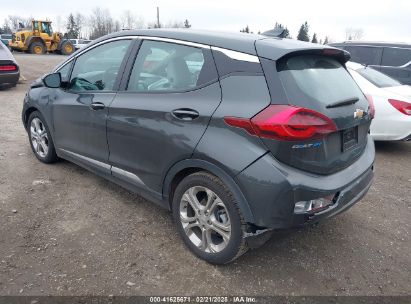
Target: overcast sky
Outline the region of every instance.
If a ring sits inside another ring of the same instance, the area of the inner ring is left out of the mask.
[[[327,35],[335,41],[344,40],[346,28],[359,28],[363,30],[365,40],[402,41],[411,42],[411,0],[395,0],[389,1],[367,0],[345,0],[341,1],[323,0],[300,1],[294,0],[275,1],[257,0],[238,1],[234,0],[208,0],[204,1],[188,0],[70,0],[66,1],[50,0],[35,1],[31,0],[1,0],[0,11],[0,23],[9,15],[19,15],[37,18],[47,18],[53,21],[56,29],[58,17],[65,22],[67,15],[71,12],[89,15],[94,8],[98,7],[109,10],[113,18],[120,19],[124,10],[130,10],[137,15],[141,16],[146,23],[154,21],[156,17],[156,7],[160,6],[160,18],[162,22],[189,20],[193,28],[229,31],[238,31],[248,25],[253,32],[268,30],[273,27],[276,21],[286,25],[294,39],[301,24],[306,20],[310,26],[310,37],[314,32],[322,39]]]

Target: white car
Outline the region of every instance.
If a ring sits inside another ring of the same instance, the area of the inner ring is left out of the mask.
[[[91,42],[91,40],[81,39],[70,39],[70,40],[74,46],[76,50],[80,49],[84,47]]]
[[[352,76],[369,100],[374,103],[375,109],[375,117],[371,125],[370,132],[373,138],[378,141],[399,140],[411,140],[411,86],[402,84],[396,80],[372,68],[353,62],[348,62],[346,65]]]

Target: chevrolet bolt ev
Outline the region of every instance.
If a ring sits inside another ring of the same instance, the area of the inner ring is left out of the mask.
[[[99,39],[73,55],[51,73],[33,83],[24,100],[22,117],[34,155],[43,163],[52,163],[61,158],[71,161],[130,190],[172,211],[177,228],[185,244],[197,256],[211,263],[222,264],[232,261],[247,251],[262,244],[274,230],[307,225],[338,214],[352,206],[366,194],[373,180],[374,144],[368,133],[373,115],[373,108],[344,67],[350,56],[347,52],[326,46],[249,34],[219,33],[188,30],[142,30],[120,32]]]

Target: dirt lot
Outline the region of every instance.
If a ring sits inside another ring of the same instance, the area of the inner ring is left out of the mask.
[[[65,57],[54,55],[37,56],[17,54],[16,58],[21,66],[22,73],[27,80],[12,89],[0,91],[0,295],[106,295],[111,294],[170,295],[407,295],[411,294],[411,201],[410,197],[411,175],[411,143],[377,143],[376,177],[370,192],[362,201],[345,213],[317,227],[297,231],[277,233],[264,247],[250,252],[231,265],[220,267],[210,265],[194,257],[184,246],[173,226],[170,215],[149,202],[66,161],[51,165],[43,165],[32,154],[20,117],[23,97],[30,82],[56,65]]]

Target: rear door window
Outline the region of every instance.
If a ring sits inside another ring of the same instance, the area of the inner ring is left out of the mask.
[[[214,64],[202,48],[194,47],[174,43],[145,40],[142,44],[132,70],[127,89],[129,91],[139,92],[162,91],[167,91],[171,92],[191,90],[210,82],[217,77]]]
[[[322,108],[332,103],[347,99],[357,97],[361,99],[363,95],[360,89],[343,65],[334,58],[311,54],[309,55],[301,55],[283,59],[277,63],[277,69],[287,95],[291,104],[315,109]]]
[[[411,60],[411,49],[395,48],[384,48],[384,50],[382,60],[382,65],[385,66],[401,66],[406,64],[410,62]]]
[[[346,46],[345,49],[346,50],[351,53],[351,61],[352,61],[368,65],[380,65],[381,61],[382,52],[382,48],[378,47],[364,46]]]

